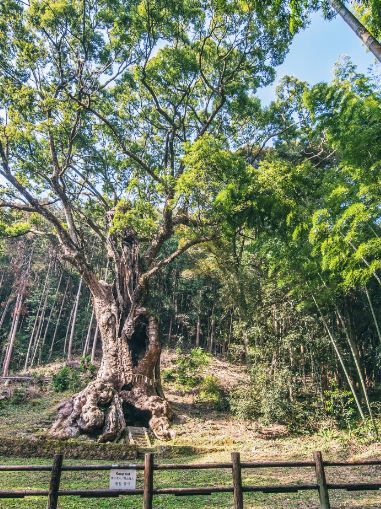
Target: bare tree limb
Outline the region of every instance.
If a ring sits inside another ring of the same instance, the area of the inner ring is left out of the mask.
[[[143,286],[145,282],[163,267],[169,264],[175,259],[193,246],[213,240],[216,236],[204,236],[206,237],[201,237],[188,241],[166,258],[159,261],[150,269],[141,275],[140,280],[141,285]]]
[[[130,158],[138,164],[157,182],[163,183],[163,180],[157,175],[154,172],[141,158],[128,149],[128,148],[122,139],[116,128],[105,116],[100,113],[95,109],[88,104],[83,103],[83,102],[74,96],[70,94],[68,94],[71,99],[75,101],[85,109],[91,112],[109,128],[115,139],[121,148],[124,154]]]

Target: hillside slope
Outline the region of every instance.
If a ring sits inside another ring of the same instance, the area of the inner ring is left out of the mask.
[[[249,457],[258,459],[289,458],[305,458],[311,456],[313,450],[321,450],[332,457],[351,458],[362,458],[381,457],[381,445],[369,442],[348,431],[339,431],[326,426],[314,434],[290,435],[284,427],[279,425],[264,426],[255,421],[243,420],[232,415],[225,404],[235,387],[249,384],[248,374],[242,365],[236,365],[226,360],[210,357],[204,365],[197,368],[197,378],[192,381],[194,386],[186,388],[173,376],[185,355],[174,351],[164,351],[162,362],[163,381],[166,395],[174,411],[173,428],[176,433],[175,438],[169,442],[154,441],[154,446],[164,450],[185,446],[206,451],[224,451],[239,450]],[[72,392],[56,393],[49,384],[41,389],[34,387],[16,387],[15,398],[9,403],[0,405],[0,436],[11,436],[32,440],[45,435],[54,419],[58,403],[69,396]],[[51,375],[63,366],[59,362],[33,370],[34,375]],[[222,394],[223,404],[213,399],[214,393],[203,391],[205,378],[212,387],[212,392],[218,383],[219,398]]]

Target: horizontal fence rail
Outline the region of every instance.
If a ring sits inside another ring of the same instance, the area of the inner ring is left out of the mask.
[[[203,495],[210,495],[214,493],[224,493],[233,495],[234,509],[244,509],[244,493],[293,493],[301,491],[318,491],[321,509],[330,509],[329,490],[363,491],[381,490],[381,483],[364,482],[360,483],[329,483],[326,479],[325,467],[340,467],[381,466],[381,460],[371,460],[344,462],[340,461],[323,461],[321,452],[314,452],[314,461],[307,461],[291,462],[287,461],[267,462],[240,462],[240,453],[234,452],[231,455],[231,462],[221,463],[179,464],[155,464],[153,453],[146,453],[144,464],[68,465],[63,465],[63,456],[60,454],[54,455],[53,465],[0,465],[0,472],[51,472],[49,488],[42,490],[0,490],[0,498],[22,498],[32,496],[44,496],[48,498],[47,509],[57,509],[58,499],[65,496],[73,496],[97,498],[111,498],[132,495],[143,495],[142,509],[153,509],[153,496],[164,495],[188,496]],[[140,471],[144,472],[143,489],[96,489],[80,490],[60,489],[61,472],[88,471],[109,471],[116,469],[124,469]],[[205,470],[208,469],[227,469],[232,471],[232,486],[154,488],[154,471],[185,470]],[[261,469],[263,468],[314,468],[316,477],[316,483],[269,485],[259,485],[253,486],[242,484],[242,469]]]

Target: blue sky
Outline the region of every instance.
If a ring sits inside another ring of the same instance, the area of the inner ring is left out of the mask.
[[[355,34],[339,16],[330,21],[325,20],[320,14],[315,13],[312,18],[310,26],[305,30],[297,34],[284,63],[277,70],[277,77],[274,84],[259,91],[257,95],[267,104],[275,97],[275,88],[280,78],[286,75],[292,75],[312,84],[322,81],[327,81],[331,79],[334,65],[342,55],[348,55],[363,73],[375,63],[375,59],[362,44],[360,40]],[[376,68],[381,75],[381,67],[379,63]]]

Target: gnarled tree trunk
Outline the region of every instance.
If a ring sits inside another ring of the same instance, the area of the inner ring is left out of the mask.
[[[169,429],[171,412],[168,402],[164,398],[158,368],[160,361],[161,348],[158,333],[157,318],[138,311],[134,318],[134,326],[127,337],[116,335],[114,307],[111,302],[106,308],[103,303],[97,302],[96,314],[101,334],[103,353],[101,365],[96,380],[92,381],[85,389],[62,404],[59,409],[59,415],[51,430],[51,434],[59,438],[71,438],[83,433],[99,436],[100,441],[111,441],[119,438],[127,425],[140,425],[150,427],[157,438],[166,439],[172,437]]]
[[[144,306],[144,289],[139,278],[137,246],[126,244],[121,258],[117,260],[115,281],[113,285],[100,281],[87,281],[93,296],[93,306],[102,342],[102,360],[96,379],[80,392],[61,404],[58,416],[50,431],[51,435],[60,438],[69,438],[84,433],[99,437],[99,441],[109,441],[119,439],[127,425],[138,425],[150,427],[157,438],[164,439],[171,438],[170,423],[171,411],[162,391],[160,376],[160,361],[161,347],[159,337],[157,319],[148,312]]]

